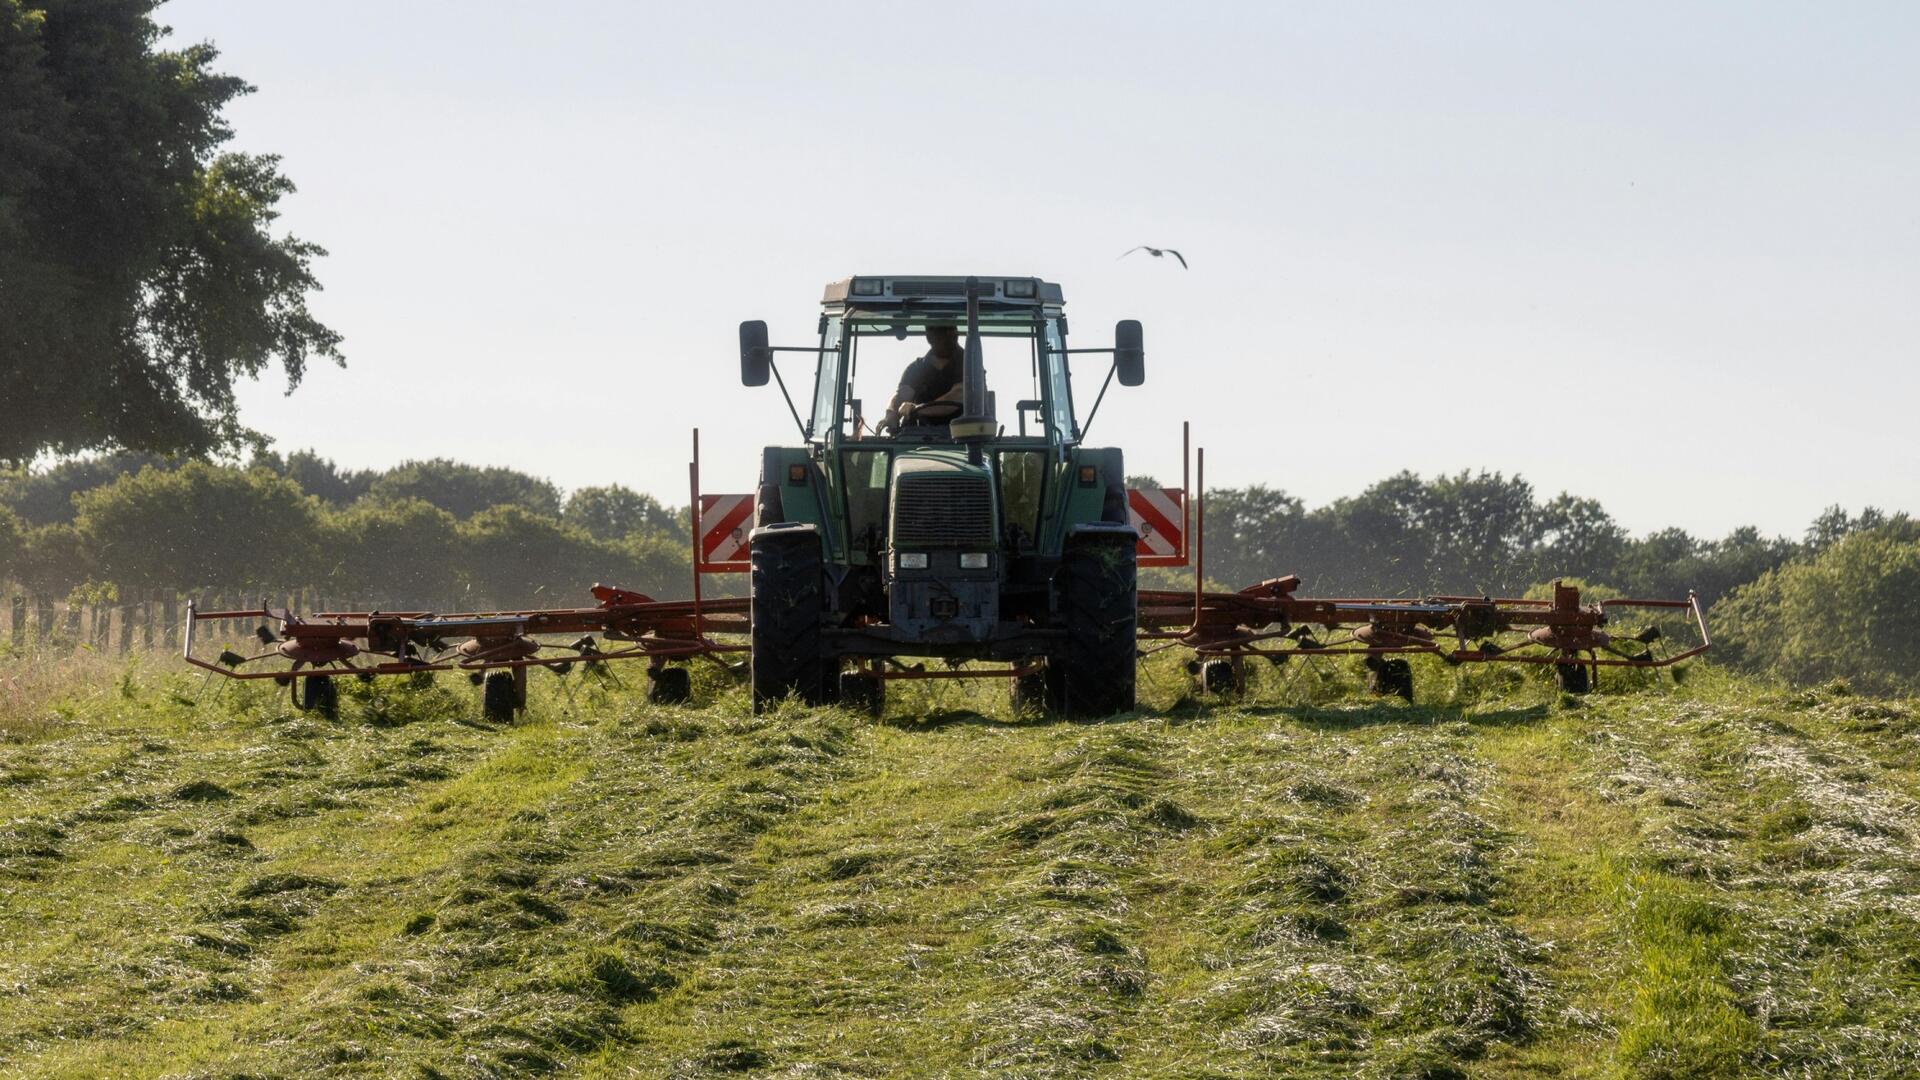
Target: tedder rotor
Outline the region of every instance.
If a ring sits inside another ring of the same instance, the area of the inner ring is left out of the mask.
[[[1603,668],[1664,668],[1707,650],[1710,641],[1697,598],[1582,602],[1576,587],[1557,583],[1549,600],[1451,596],[1410,599],[1298,597],[1298,578],[1279,576],[1231,593],[1204,588],[1204,449],[1197,454],[1198,482],[1179,488],[1127,489],[1120,449],[1087,446],[1085,435],[1111,382],[1137,387],[1145,380],[1141,324],[1119,322],[1112,348],[1069,348],[1061,287],[1033,277],[853,277],[827,286],[815,345],[774,348],[761,321],[740,325],[742,382],[755,387],[776,379],[800,434],[799,445],[765,448],[757,492],[716,496],[701,492],[698,431],[690,465],[693,547],[692,599],[669,601],[595,584],[592,607],[474,613],[203,611],[191,605],[185,659],[228,678],[280,680],[302,707],[332,711],[336,678],[464,672],[482,687],[487,715],[504,719],[525,706],[528,672],[603,671],[617,661],[646,659],[650,699],[670,703],[690,697],[689,664],[703,659],[750,680],[755,711],[790,695],[813,705],[837,701],[878,714],[892,679],[1010,678],[1016,702],[1076,715],[1105,715],[1134,709],[1137,660],[1167,648],[1189,652],[1188,670],[1213,694],[1243,690],[1249,660],[1279,665],[1358,655],[1374,692],[1412,699],[1411,656],[1432,655],[1447,663],[1549,664],[1562,690],[1585,693]],[[919,347],[910,339],[952,343],[964,332],[964,353],[931,351],[910,370],[946,369],[949,389],[920,401],[896,399],[883,424],[870,423],[859,389],[892,396]],[[254,620],[259,649],[204,658],[196,626]],[[815,356],[814,389],[803,414],[773,360],[783,350]],[[1111,358],[1090,408],[1075,409],[1071,358],[1089,353]],[[1141,567],[1192,567],[1192,591],[1138,589]],[[749,598],[703,598],[703,575],[750,572]],[[1021,391],[1014,433],[999,420],[991,381]],[[1660,619],[1680,615],[1688,625],[1688,646],[1665,650]],[[1643,624],[1629,635],[1608,628],[1626,614]]]

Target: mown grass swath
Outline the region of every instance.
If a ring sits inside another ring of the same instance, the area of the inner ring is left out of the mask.
[[[704,709],[647,705],[636,684],[542,676],[524,723],[484,724],[465,685],[345,684],[337,721],[296,712],[272,684],[210,690],[166,667],[100,660],[7,705],[0,748],[0,1066],[26,1074],[508,1075],[563,1068],[587,1075],[774,1073],[1109,1075],[1908,1075],[1915,1069],[1920,903],[1920,722],[1912,703],[1752,685],[1709,670],[1686,682],[1562,697],[1540,672],[1419,670],[1421,708],[1362,695],[1360,668],[1329,664],[1288,684],[1266,672],[1241,702],[1203,704],[1173,664],[1142,671],[1142,712],[1095,724],[1013,719],[994,691],[946,684],[907,687],[881,721],[792,706],[750,718],[743,690],[703,673]]]

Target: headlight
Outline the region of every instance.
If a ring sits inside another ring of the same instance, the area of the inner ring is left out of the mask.
[[[1004,281],[1004,291],[1007,298],[1035,298],[1036,282],[1032,279],[1009,279]]]
[[[900,553],[896,556],[899,569],[920,570],[928,569],[929,564],[929,557],[927,553],[921,552],[914,552],[910,553]]]
[[[959,562],[962,569],[976,570],[988,568],[989,563],[989,554],[984,552],[975,553],[961,553]]]
[[[858,296],[882,296],[883,279],[857,278],[853,281],[851,290],[852,294]]]

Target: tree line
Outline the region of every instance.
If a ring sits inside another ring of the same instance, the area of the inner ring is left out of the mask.
[[[586,586],[601,580],[656,594],[685,592],[690,571],[686,514],[620,485],[580,488],[564,498],[551,482],[509,469],[475,467],[442,459],[408,463],[386,471],[345,471],[311,453],[262,454],[243,467],[120,454],[65,462],[44,470],[15,469],[0,475],[0,574],[38,596],[111,595],[125,599],[174,592],[271,596],[304,589],[399,609],[470,610],[586,603]]]
[[[0,576],[39,597],[106,596],[128,599],[183,592],[267,597],[302,590],[397,609],[467,610],[585,603],[586,586],[601,580],[659,596],[684,596],[689,586],[689,512],[617,484],[570,491],[527,473],[436,459],[379,470],[345,470],[309,450],[283,456],[260,451],[243,467],[125,452],[0,472]],[[1564,494],[1542,499],[1523,477],[1484,472],[1424,477],[1405,471],[1316,509],[1269,485],[1209,491],[1206,536],[1208,579],[1230,588],[1293,572],[1317,595],[1518,595],[1554,578],[1573,577],[1613,594],[1676,599],[1696,590],[1721,630],[1719,657],[1804,680],[1848,676],[1877,689],[1920,688],[1920,528],[1905,515],[1829,508],[1798,537],[1768,536],[1749,526],[1712,539],[1671,528],[1633,537],[1597,501]]]

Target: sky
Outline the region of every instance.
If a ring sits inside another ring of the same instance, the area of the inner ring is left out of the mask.
[[[280,375],[241,388],[242,417],[287,451],[310,447],[350,468],[440,456],[531,471],[569,488],[618,482],[684,504],[690,429],[700,427],[707,491],[751,491],[761,447],[796,437],[777,389],[739,386],[736,324],[765,318],[776,344],[811,344],[823,284],[855,274],[1032,274],[1063,284],[1076,348],[1109,344],[1116,319],[1145,323],[1147,384],[1110,392],[1088,441],[1125,448],[1129,472],[1177,478],[1181,421],[1207,449],[1208,486],[1273,485],[1318,506],[1398,471],[1521,473],[1543,497],[1565,491],[1597,499],[1636,534],[1674,525],[1714,537],[1744,523],[1796,537],[1826,505],[1920,510],[1920,6],[1904,3],[1545,4],[724,4],[172,0],[158,12],[177,44],[210,39],[257,92],[229,108],[238,150],[279,153],[298,188],[278,226],[328,249],[313,310],[345,338],[346,368],[316,367],[290,397]],[[1192,268],[1141,254],[1116,258],[1137,243],[1180,249]],[[809,383],[810,361],[782,356],[789,385]]]

